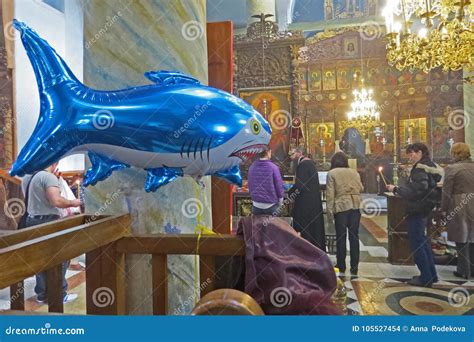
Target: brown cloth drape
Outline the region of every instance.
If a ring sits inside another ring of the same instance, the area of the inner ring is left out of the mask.
[[[246,248],[245,261],[245,292],[251,296],[259,303],[266,314],[293,315],[328,315],[341,314],[331,301],[331,297],[336,287],[336,277],[331,262],[325,253],[304,239],[298,236],[295,230],[283,220],[275,217],[267,216],[250,216],[242,219],[239,223],[238,235],[243,236]]]

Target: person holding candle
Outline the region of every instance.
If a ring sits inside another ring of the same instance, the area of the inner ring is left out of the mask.
[[[395,194],[400,196],[407,201],[406,209],[407,213],[408,235],[411,249],[414,255],[415,262],[421,274],[408,281],[408,284],[416,286],[431,287],[438,279],[431,247],[431,242],[429,237],[427,237],[425,232],[428,216],[439,200],[440,193],[436,183],[440,182],[444,174],[443,169],[431,160],[427,146],[422,143],[415,143],[407,146],[406,152],[413,165],[407,184],[403,186],[387,185],[387,189]]]
[[[346,269],[346,245],[347,235],[349,236],[350,250],[350,261],[351,267],[350,272],[354,275],[358,275],[359,251],[359,225],[361,216],[360,209],[361,200],[360,194],[363,189],[359,173],[355,170],[349,167],[348,158],[344,152],[336,152],[331,159],[331,170],[327,173],[326,191],[327,216],[329,221],[334,218],[336,233],[336,240],[337,253],[336,251],[337,267],[343,274]]]

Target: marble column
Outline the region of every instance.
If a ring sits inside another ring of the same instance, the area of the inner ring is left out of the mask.
[[[247,23],[250,24],[254,22],[261,20],[257,18],[252,18],[252,15],[260,15],[261,13],[268,14],[273,14],[274,16],[266,19],[272,21],[276,21],[276,9],[275,0],[247,0],[246,6],[247,10]]]
[[[198,78],[202,83],[207,84],[207,57],[205,0],[184,1],[152,0],[89,0],[84,2],[84,84],[97,89],[115,89],[151,83],[142,75],[147,70],[178,70]],[[205,178],[206,187],[201,192],[193,180],[188,177],[179,179],[153,193],[146,193],[143,188],[146,176],[145,171],[132,168],[115,172],[109,179],[85,190],[86,209],[88,213],[103,212],[107,214],[130,212],[133,217],[133,233],[193,233],[196,225],[196,216],[185,212],[189,204],[202,203],[204,225],[211,227],[210,198],[210,179]],[[144,315],[152,313],[152,297],[151,260],[149,255],[128,255],[126,264],[127,280],[127,311],[131,314]],[[194,305],[194,256],[173,256],[168,258],[169,314],[185,314],[190,312]]]

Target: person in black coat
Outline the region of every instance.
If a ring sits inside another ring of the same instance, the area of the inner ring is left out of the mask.
[[[431,243],[430,238],[426,236],[425,232],[428,216],[437,203],[441,193],[436,184],[441,181],[443,174],[443,169],[431,160],[427,146],[421,143],[409,144],[405,151],[414,164],[409,177],[408,183],[404,186],[387,185],[387,189],[395,194],[400,196],[407,201],[406,209],[407,213],[408,235],[411,250],[414,255],[415,262],[421,274],[408,281],[409,285],[431,287],[438,279],[431,247]]]
[[[297,164],[296,171],[295,184],[290,190],[288,195],[290,200],[294,200],[293,213],[292,211],[294,229],[301,234],[301,236],[323,251],[326,251],[324,221],[323,212],[320,189],[319,178],[315,163],[310,159],[305,156],[304,148],[298,147],[291,152],[291,159]]]

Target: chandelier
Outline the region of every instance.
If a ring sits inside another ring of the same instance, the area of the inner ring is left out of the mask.
[[[373,99],[373,90],[364,88],[362,81],[362,85],[360,90],[355,89],[353,92],[354,99],[351,105],[352,110],[347,113],[349,124],[354,126],[365,133],[367,133],[368,129],[376,127],[379,125],[380,118],[380,114],[378,110],[378,105]]]
[[[412,70],[417,69],[428,73],[432,68],[442,67],[444,71],[465,69],[469,71],[474,71],[474,4],[467,0],[389,0],[383,12],[385,19],[387,31],[387,58],[390,65],[395,67],[399,70],[407,69]]]

